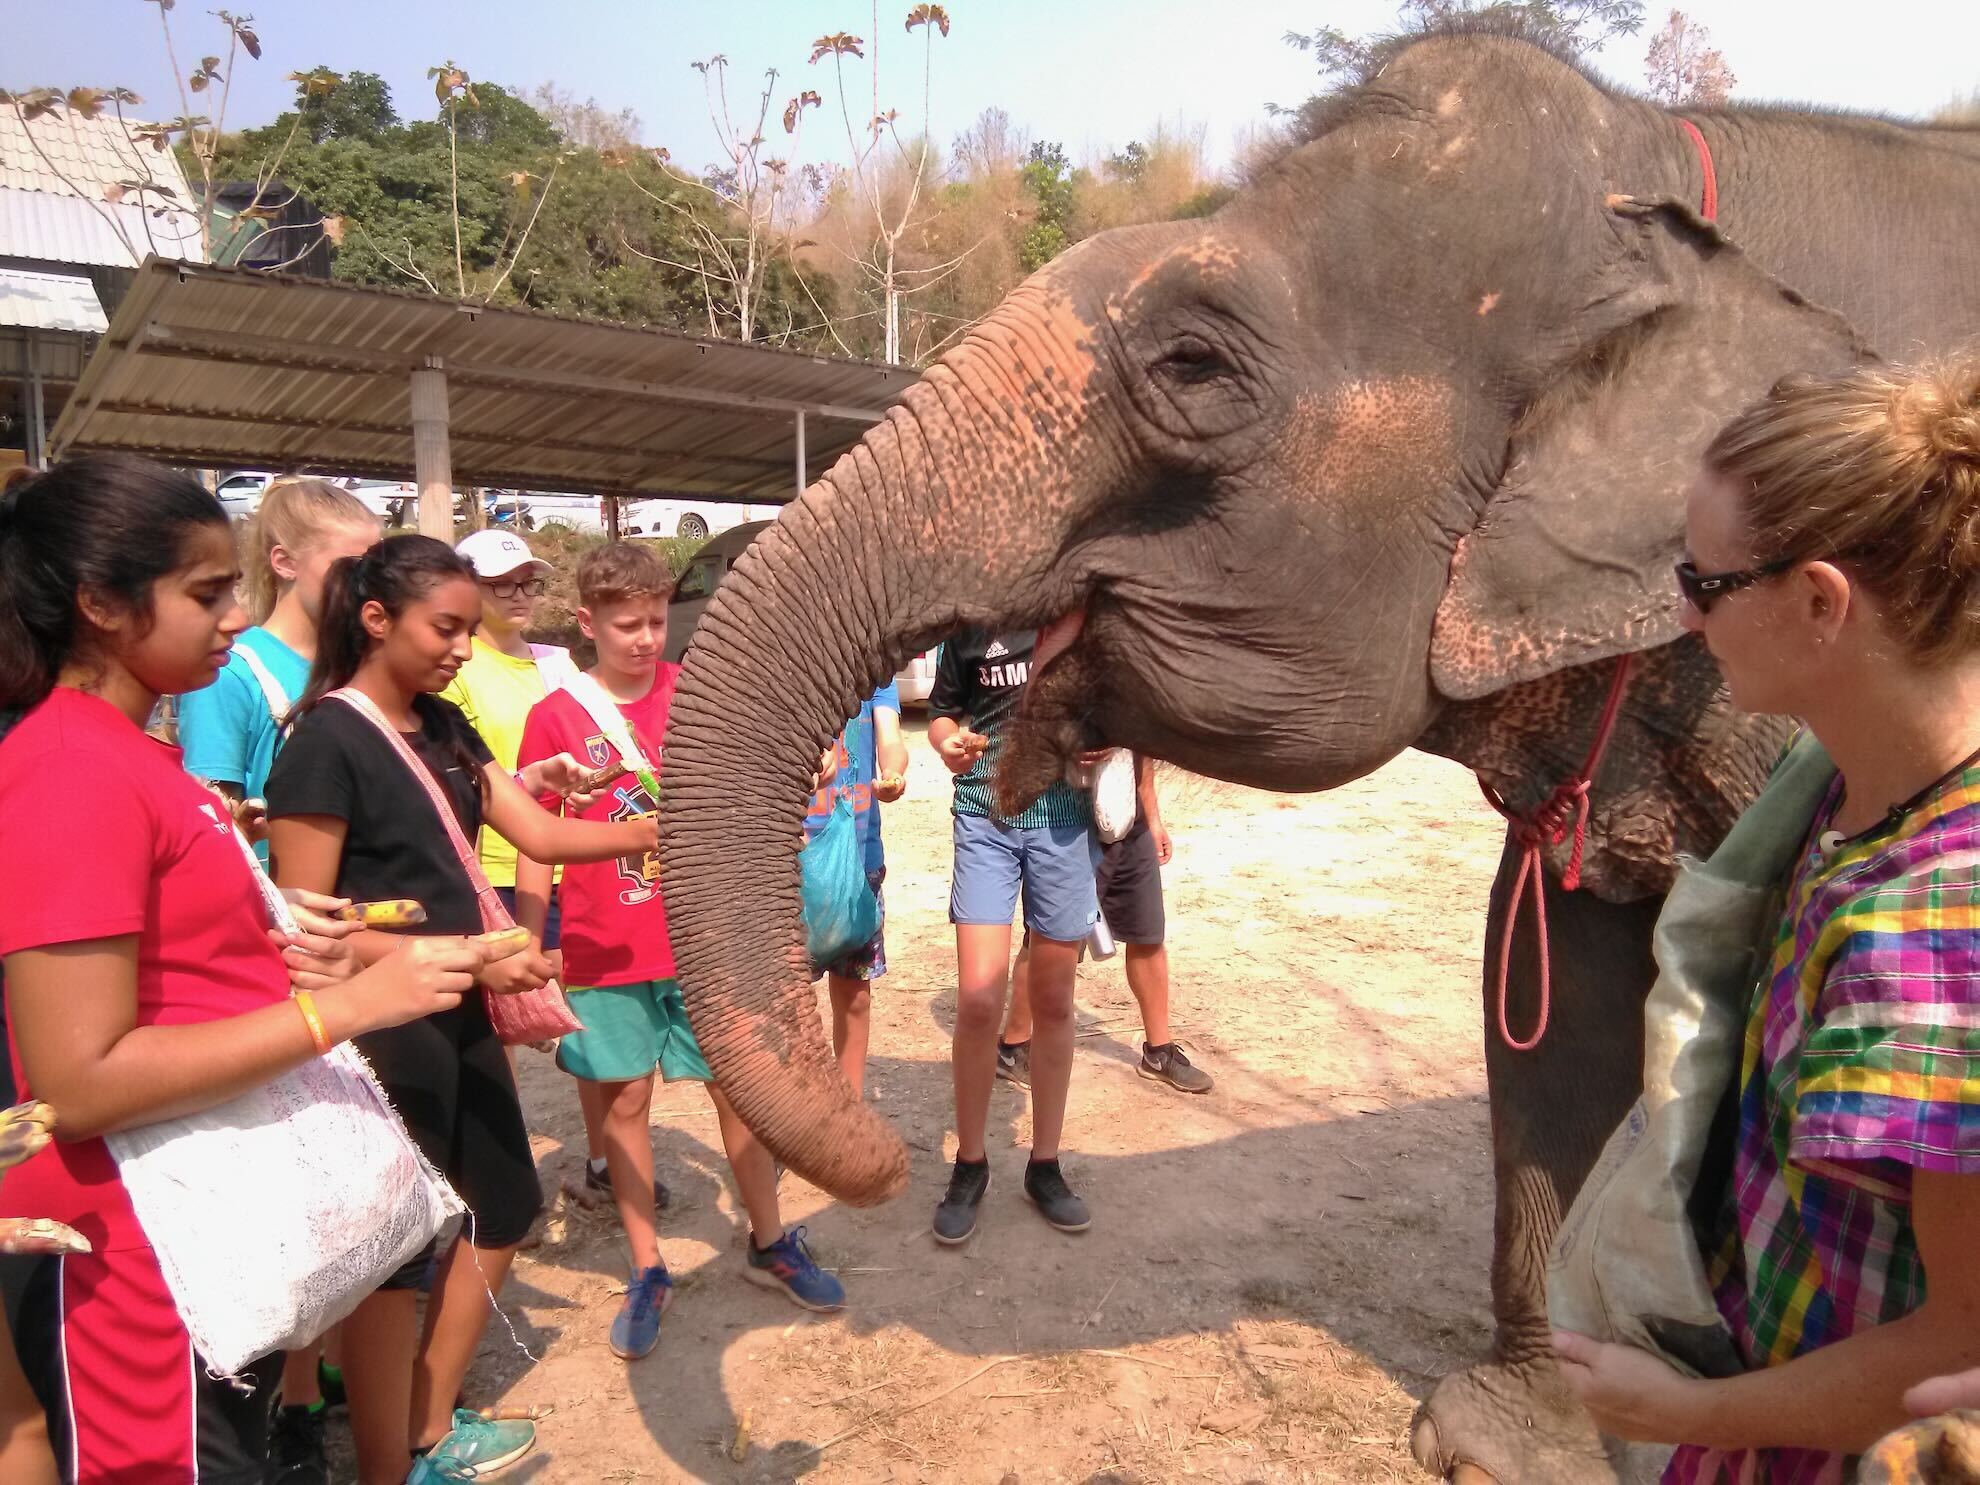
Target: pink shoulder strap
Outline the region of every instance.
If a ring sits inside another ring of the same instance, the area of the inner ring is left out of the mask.
[[[472,844],[465,838],[454,809],[435,778],[395,727],[386,719],[369,696],[350,686],[326,694],[325,700],[339,701],[353,709],[379,732],[424,791],[439,818],[475,892],[485,931],[511,927],[514,921],[486,877]]]

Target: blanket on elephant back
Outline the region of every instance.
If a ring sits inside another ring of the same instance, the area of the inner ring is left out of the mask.
[[[1749,1009],[1741,1065],[1734,1179],[1713,1264],[1717,1301],[1750,1367],[1773,1366],[1907,1314],[1923,1302],[1926,1278],[1909,1216],[1913,1172],[1980,1173],[1980,768],[1968,764],[1870,831],[1842,840],[1831,829],[1842,786],[1834,784],[1801,849],[1772,954]],[[1665,1480],[1710,1485],[1723,1481],[1802,1485],[1848,1479],[1854,1461],[1822,1451],[1779,1449],[1737,1455],[1687,1446],[1673,1456]]]

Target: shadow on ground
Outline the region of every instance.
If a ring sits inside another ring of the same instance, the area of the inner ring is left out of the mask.
[[[1322,1328],[1421,1398],[1436,1377],[1476,1356],[1489,1336],[1478,1302],[1483,1278],[1433,1261],[1458,1204],[1491,1199],[1484,1161],[1462,1192],[1411,1174],[1424,1151],[1487,1148],[1483,1095],[1433,1100],[1266,1127],[1147,1154],[1083,1152],[1073,1141],[1104,1144],[1076,1118],[1068,1137],[1067,1174],[1095,1211],[1092,1231],[1075,1237],[1048,1229],[1021,1194],[1024,1152],[1013,1140],[1028,1124],[1024,1093],[1000,1081],[994,1095],[989,1141],[994,1177],[977,1234],[960,1250],[934,1244],[928,1221],[947,1179],[948,1063],[876,1057],[869,1063],[869,1099],[896,1119],[913,1162],[907,1195],[875,1210],[829,1203],[803,1217],[819,1262],[842,1272],[851,1301],[843,1317],[810,1317],[740,1279],[742,1223],[717,1206],[727,1170],[711,1120],[682,1119],[655,1125],[659,1169],[675,1194],[661,1233],[709,1245],[716,1257],[675,1269],[679,1292],[656,1355],[621,1371],[636,1418],[676,1467],[693,1478],[792,1479],[820,1463],[815,1440],[756,1436],[740,1468],[726,1457],[741,1413],[725,1388],[722,1361],[735,1338],[796,1323],[840,1325],[865,1342],[899,1326],[962,1358],[1050,1357],[1223,1331],[1240,1319],[1288,1320]],[[557,1315],[582,1305],[514,1279],[503,1297],[520,1339],[539,1355],[564,1332]],[[605,1218],[610,1237],[542,1253],[540,1261],[624,1282],[616,1223]],[[476,1382],[506,1388],[529,1368],[527,1359],[500,1345],[477,1370]],[[582,1152],[570,1149],[545,1162],[547,1190],[565,1167],[575,1169]],[[1139,1046],[1131,1039],[1087,1051],[1127,1060]],[[786,1199],[809,1189],[787,1176]],[[1311,1105],[1286,1089],[1276,1097]]]

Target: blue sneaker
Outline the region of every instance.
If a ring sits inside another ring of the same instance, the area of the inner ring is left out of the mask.
[[[523,1420],[491,1421],[468,1409],[455,1410],[452,1430],[415,1462],[406,1485],[438,1485],[490,1479],[526,1455],[537,1439],[534,1424]]]
[[[630,1280],[624,1304],[612,1324],[609,1336],[610,1349],[622,1360],[642,1359],[653,1351],[659,1339],[661,1317],[673,1299],[673,1281],[663,1263],[634,1272]]]
[[[805,1241],[805,1227],[800,1226],[790,1230],[775,1243],[760,1249],[750,1240],[744,1277],[758,1286],[783,1292],[798,1306],[814,1312],[832,1312],[844,1307],[845,1297],[843,1286],[836,1277],[823,1271],[815,1262]]]

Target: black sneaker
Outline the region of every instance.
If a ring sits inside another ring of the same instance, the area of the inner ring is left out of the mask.
[[[987,1159],[973,1163],[956,1160],[946,1194],[934,1213],[933,1232],[937,1242],[955,1246],[966,1241],[976,1228],[980,1204],[990,1185],[990,1171]]]
[[[265,1485],[330,1485],[324,1441],[325,1410],[301,1406],[277,1408],[270,1430],[267,1459],[263,1476]]]
[[[1142,1055],[1137,1070],[1141,1077],[1164,1083],[1182,1092],[1194,1094],[1208,1093],[1214,1085],[1211,1076],[1194,1066],[1177,1043],[1171,1042],[1159,1047],[1144,1043]]]
[[[1048,1223],[1060,1231],[1071,1233],[1083,1232],[1091,1226],[1091,1217],[1086,1203],[1072,1192],[1063,1176],[1058,1159],[1028,1162],[1024,1182],[1025,1193]]]
[[[1012,1044],[998,1042],[996,1076],[1027,1090],[1032,1086],[1029,1062],[1030,1045],[1028,1041]]]
[[[584,1166],[583,1184],[587,1191],[608,1199],[612,1198],[614,1193],[609,1170],[599,1170],[587,1160]],[[654,1204],[656,1213],[664,1211],[669,1205],[671,1192],[656,1175],[654,1182]]]

